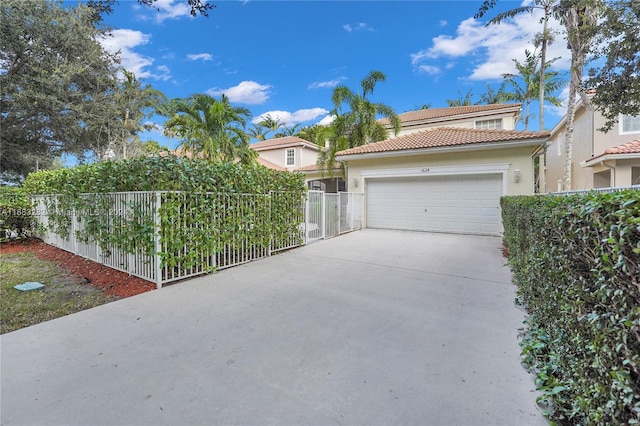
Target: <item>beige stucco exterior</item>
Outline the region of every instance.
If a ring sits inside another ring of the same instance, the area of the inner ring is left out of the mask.
[[[480,121],[502,119],[502,130],[514,130],[519,116],[512,113],[499,112],[484,113],[482,116],[466,116],[462,117],[458,116],[441,118],[424,123],[418,122],[412,122],[404,123],[402,128],[397,137],[416,132],[439,127],[455,127],[468,128],[472,129],[476,127],[476,122]],[[389,137],[394,137],[393,132],[389,130]]]
[[[575,118],[571,167],[572,179],[571,190],[582,190],[612,186],[627,186],[633,184],[633,167],[640,167],[640,159],[630,160],[605,161],[601,163],[590,167],[583,164],[594,157],[603,154],[605,150],[624,144],[640,137],[640,133],[634,133],[621,134],[618,123],[607,133],[597,130],[604,126],[606,119],[596,110],[588,110],[579,102]],[[546,165],[545,172],[547,185],[542,192],[552,192],[561,191],[559,182],[563,179],[566,154],[565,134],[566,130],[566,119],[562,119],[552,131],[551,142],[546,152]]]
[[[382,156],[377,158],[371,158],[351,160],[347,162],[347,191],[365,193],[364,214],[364,226],[367,227],[366,220],[367,216],[366,207],[367,180],[379,177],[413,176],[498,174],[502,176],[503,185],[502,190],[502,195],[532,195],[534,191],[534,175],[533,156],[536,151],[540,149],[539,145],[496,149],[470,150],[460,150],[431,154]]]
[[[277,148],[259,151],[259,156],[270,162],[287,169],[291,170],[313,164],[315,164],[317,158],[318,150],[300,145],[298,146]],[[289,149],[294,149],[295,154],[294,159],[295,163],[291,166],[286,165],[286,151]]]
[[[530,195],[534,193],[534,172],[532,156],[536,148],[531,146],[513,148],[455,151],[432,154],[425,154],[405,156],[398,155],[347,161],[347,191],[366,193],[366,177],[373,171],[393,171],[404,169],[401,173],[410,173],[414,175],[457,174],[503,173],[503,195]],[[515,183],[515,175],[517,169],[520,173],[519,183]],[[492,165],[501,166],[493,169]]]

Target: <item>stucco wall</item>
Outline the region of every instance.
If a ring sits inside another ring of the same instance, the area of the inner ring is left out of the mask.
[[[302,146],[297,146],[293,147],[281,148],[259,151],[259,156],[275,164],[285,168],[292,169],[302,167],[316,163],[317,155],[317,150],[310,148],[306,148]],[[292,148],[295,150],[295,164],[292,166],[286,166],[286,150]]]
[[[462,151],[425,155],[401,156],[374,158],[363,160],[352,160],[347,163],[347,179],[348,191],[365,193],[365,187],[362,172],[373,170],[412,168],[427,169],[431,167],[448,166],[464,166],[498,164],[508,164],[506,183],[507,187],[506,195],[530,195],[534,193],[534,175],[532,155],[535,147],[496,149],[476,151]],[[520,170],[520,183],[514,183],[514,170]],[[358,179],[358,188],[354,184],[354,178]]]
[[[397,136],[401,136],[425,130],[430,128],[445,127],[451,127],[474,128],[476,121],[490,120],[503,118],[503,130],[513,130],[516,124],[512,113],[507,114],[503,113],[501,114],[494,114],[480,117],[450,120],[444,120],[428,124],[416,125],[411,125],[411,123],[406,124]],[[389,130],[389,138],[394,137],[393,132]]]
[[[615,124],[609,132],[605,133],[597,130],[604,126],[605,120],[598,111],[589,111],[581,106],[576,114],[572,159],[572,190],[594,189],[594,178],[593,174],[603,170],[602,168],[582,167],[580,163],[588,160],[595,156],[602,154],[606,149],[621,145],[636,139],[640,138],[640,134],[620,134],[619,124]],[[561,180],[564,173],[565,146],[560,146],[561,155],[558,155],[558,141],[563,140],[566,126],[562,125],[553,131],[551,142],[546,155],[546,177],[547,185],[546,192],[554,192],[558,190],[558,180]],[[631,178],[630,169],[617,172],[621,179],[615,179],[615,186],[625,186],[621,182],[626,180],[623,176],[629,175],[629,182]]]

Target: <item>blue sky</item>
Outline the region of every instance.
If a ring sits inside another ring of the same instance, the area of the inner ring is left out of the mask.
[[[425,103],[437,108],[447,106],[446,99],[456,98],[470,90],[478,97],[486,91],[486,84],[497,86],[503,73],[514,72],[513,58],[523,59],[525,47],[533,51],[532,38],[541,28],[539,14],[523,15],[502,25],[485,27],[486,19],[479,21],[472,19],[482,1],[212,1],[217,6],[208,17],[190,17],[186,0],[159,0],[156,4],[160,11],[141,6],[134,0],[120,0],[113,14],[106,17],[106,23],[114,29],[112,37],[102,43],[111,51],[120,50],[123,66],[170,97],[185,97],[193,93],[226,94],[233,104],[250,108],[255,122],[267,113],[288,124],[310,125],[322,121],[332,107],[330,97],[335,84],[344,84],[354,89],[359,88],[360,80],[372,69],[386,73],[387,81],[378,85],[371,99],[388,104],[398,113],[417,109]],[[551,48],[550,57],[561,57],[554,65],[558,71],[567,71],[569,64],[569,55],[561,33]],[[560,118],[563,109],[548,108],[545,117],[547,127],[552,127]],[[488,16],[519,6],[524,2],[503,0]],[[174,148],[178,141],[168,141],[160,131],[147,133],[142,139],[155,139]],[[533,118],[531,129],[536,130],[537,121]]]

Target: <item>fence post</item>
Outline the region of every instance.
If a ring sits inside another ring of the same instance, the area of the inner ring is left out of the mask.
[[[322,191],[321,204],[322,207],[321,210],[322,236],[322,239],[326,239],[326,193]]]
[[[161,220],[160,216],[161,198],[161,192],[154,192],[155,199],[154,222],[154,239],[155,251],[154,255],[155,273],[155,280],[157,289],[162,289],[162,271],[161,258],[160,253],[162,249],[161,244]]]

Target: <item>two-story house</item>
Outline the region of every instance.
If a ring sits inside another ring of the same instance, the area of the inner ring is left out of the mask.
[[[502,231],[500,201],[501,195],[528,195],[534,193],[536,182],[535,159],[543,154],[548,140],[549,132],[514,131],[521,109],[521,104],[500,104],[427,109],[399,114],[403,128],[398,136],[386,140],[338,152],[336,159],[346,165],[348,191],[363,192],[365,200],[365,227],[497,235]]]
[[[258,142],[251,144],[251,148],[258,152],[258,162],[267,167],[278,170],[287,170],[291,172],[304,174],[309,189],[330,192],[345,191],[345,185],[339,165],[333,172],[331,177],[316,166],[318,155],[321,149],[318,145],[295,136],[287,136]]]
[[[598,110],[586,108],[580,99],[576,107],[571,166],[572,179],[571,190],[581,190],[605,187],[620,187],[640,184],[640,116],[635,117],[621,115],[616,125],[607,133],[600,131],[606,121]],[[546,192],[561,191],[566,157],[565,137],[567,117],[565,115],[551,131],[551,141],[546,154]]]

